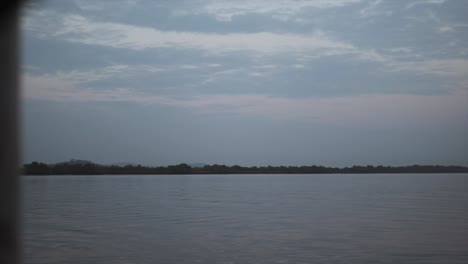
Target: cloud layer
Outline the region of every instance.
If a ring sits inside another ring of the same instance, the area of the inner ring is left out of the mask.
[[[319,55],[330,55],[356,53],[356,48],[347,43],[333,40],[320,32],[308,35],[280,34],[269,32],[247,33],[233,33],[221,34],[194,32],[164,31],[148,27],[141,27],[115,23],[93,21],[79,15],[68,15],[62,16],[45,12],[39,15],[44,20],[42,24],[30,21],[25,24],[27,30],[38,32],[44,37],[56,37],[71,42],[110,47],[138,50],[164,48],[189,49],[197,49],[212,53],[220,53],[242,51],[270,54],[281,53],[307,52]],[[46,19],[51,15],[55,15],[59,23],[54,25],[56,30],[50,30],[50,22]],[[49,28],[45,33],[44,28]]]
[[[200,8],[195,8],[195,10],[178,10],[174,13],[178,15],[199,14],[207,14],[213,16],[220,21],[231,21],[234,17],[248,15],[246,14],[268,15],[275,19],[288,20],[294,17],[308,9],[313,8],[321,9],[341,7],[354,4],[361,2],[361,0],[301,0],[297,1],[285,0],[274,1],[260,0],[252,0],[248,1],[244,0],[236,1],[210,1],[205,5]]]

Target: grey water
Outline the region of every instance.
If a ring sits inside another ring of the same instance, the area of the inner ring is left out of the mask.
[[[100,176],[22,176],[23,204],[23,261],[28,264],[39,263],[238,263],[373,263],[468,263],[468,174],[356,174],[352,175],[192,175]]]

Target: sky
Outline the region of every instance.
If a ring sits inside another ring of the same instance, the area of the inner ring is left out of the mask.
[[[21,20],[22,60],[21,66],[22,136],[23,162],[40,161],[51,163],[72,159],[84,159],[106,164],[126,162],[155,166],[185,163],[241,165],[318,165],[342,167],[356,165],[468,165],[468,15],[468,1],[462,0],[245,0],[210,0],[150,1],[128,0],[104,1],[87,0],[59,1],[31,1],[25,6]]]

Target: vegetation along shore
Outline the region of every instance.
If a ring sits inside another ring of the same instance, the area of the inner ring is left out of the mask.
[[[468,173],[468,167],[460,166],[419,165],[405,166],[355,166],[342,168],[318,166],[256,166],[248,167],[236,165],[232,166],[213,164],[215,165],[203,165],[205,164],[190,165],[183,163],[176,165],[153,167],[134,164],[120,165],[102,165],[87,161],[71,160],[72,161],[53,164],[48,164],[40,162],[33,162],[23,165],[22,172],[25,175],[113,175],[136,174],[140,175],[149,174],[330,174],[395,173]]]

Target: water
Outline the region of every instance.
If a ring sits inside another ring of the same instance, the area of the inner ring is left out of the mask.
[[[468,263],[468,174],[435,174],[399,175],[200,175],[116,176],[26,176],[22,178],[24,194],[23,219],[24,263],[278,263],[441,263]]]

